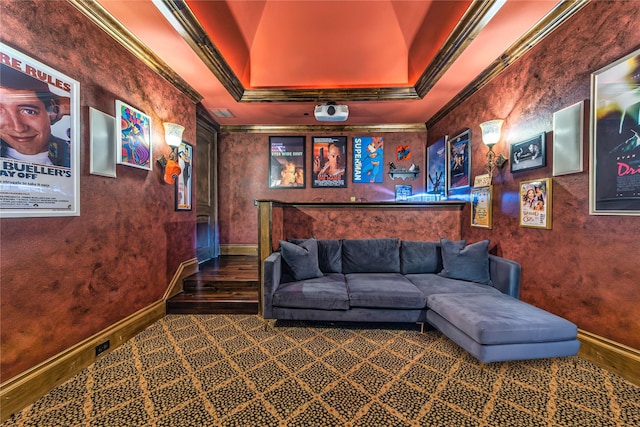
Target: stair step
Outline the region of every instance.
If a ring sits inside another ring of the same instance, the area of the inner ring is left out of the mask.
[[[167,300],[167,314],[229,314],[233,313],[244,314],[258,314],[258,297],[257,290],[252,291],[232,290],[223,292],[183,292]]]
[[[200,271],[183,279],[183,291],[166,301],[167,314],[257,314],[259,310],[258,296],[259,288],[259,265],[257,256],[223,256],[199,265]]]
[[[202,278],[190,276],[183,280],[183,289],[187,292],[195,292],[200,290],[211,289],[225,290],[230,289],[242,289],[251,288],[258,289],[259,285],[259,280],[256,279],[254,273],[254,277],[250,279],[244,279],[221,277]]]

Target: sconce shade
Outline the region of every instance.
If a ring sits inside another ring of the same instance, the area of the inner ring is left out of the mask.
[[[481,129],[482,133],[482,140],[485,145],[492,146],[499,142],[501,133],[501,128],[504,120],[499,119],[495,120],[491,120],[480,124]]]
[[[163,124],[165,131],[165,139],[167,144],[172,147],[179,147],[182,140],[182,135],[184,130],[184,126],[178,124],[165,122]]]

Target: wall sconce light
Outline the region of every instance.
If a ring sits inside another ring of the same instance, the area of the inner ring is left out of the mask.
[[[485,166],[491,180],[493,176],[493,172],[496,167],[501,168],[508,159],[502,154],[496,154],[493,150],[494,145],[499,142],[501,135],[501,130],[504,120],[498,119],[485,122],[480,124],[483,143],[488,146],[489,150],[486,155],[487,159],[487,163]]]
[[[165,122],[163,124],[165,131],[165,139],[167,144],[173,148],[179,147],[182,140],[182,135],[185,128],[181,125],[173,123]]]
[[[180,175],[181,169],[177,161],[177,152],[181,142],[182,142],[182,135],[184,130],[184,126],[178,124],[165,122],[163,124],[165,131],[165,140],[172,150],[168,159],[162,156],[158,159],[158,163],[162,168],[164,173],[163,180],[168,184],[172,184],[175,182],[175,178]]]

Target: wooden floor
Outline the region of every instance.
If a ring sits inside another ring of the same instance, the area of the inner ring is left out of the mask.
[[[214,314],[218,313],[233,314],[258,314],[259,267],[257,256],[235,255],[231,256],[222,256],[199,265],[199,271],[183,280],[183,292],[167,300],[167,314]]]

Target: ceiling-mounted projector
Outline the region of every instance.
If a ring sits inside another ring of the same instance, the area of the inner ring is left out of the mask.
[[[333,102],[328,102],[328,103],[316,105],[314,110],[314,114],[317,121],[336,122],[346,121],[349,114],[349,110],[347,105],[340,105]]]

